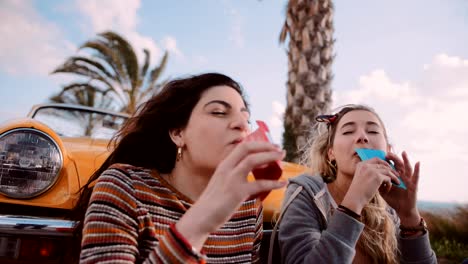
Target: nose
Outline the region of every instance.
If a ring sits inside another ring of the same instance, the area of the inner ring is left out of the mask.
[[[232,120],[231,124],[231,128],[239,130],[248,132],[250,130],[250,126],[249,121],[245,116],[244,114],[239,114]]]
[[[367,137],[359,137],[357,142],[360,143],[368,143],[368,141]]]
[[[365,144],[369,143],[369,140],[366,133],[362,132],[360,134],[359,132],[357,139],[357,143]]]

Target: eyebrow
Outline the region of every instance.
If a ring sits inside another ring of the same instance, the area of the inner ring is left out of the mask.
[[[340,129],[342,129],[347,126],[352,126],[356,125],[356,123],[352,121],[350,122],[348,122],[342,125]],[[368,121],[367,120],[366,125],[375,125],[379,127],[381,126],[377,123],[372,121]]]
[[[232,109],[232,105],[225,101],[221,100],[214,100],[210,101],[203,106],[206,107],[211,104],[220,104],[229,109]],[[250,114],[250,112],[246,107],[242,107],[241,110],[242,112],[246,112]]]

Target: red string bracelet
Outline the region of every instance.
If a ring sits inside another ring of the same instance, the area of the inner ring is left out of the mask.
[[[205,263],[205,259],[203,255],[203,251],[199,251],[189,243],[183,235],[179,233],[179,232],[176,228],[174,223],[172,224],[170,224],[169,229],[170,231],[177,240],[183,244],[186,248],[190,250],[192,254],[196,257],[199,262],[203,264]]]

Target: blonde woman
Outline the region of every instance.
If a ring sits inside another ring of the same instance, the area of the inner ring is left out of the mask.
[[[418,183],[420,168],[419,162],[413,166],[404,151],[401,158],[392,153],[383,122],[371,108],[360,105],[347,105],[335,114],[318,116],[319,127],[311,138],[306,156],[313,175],[301,175],[291,180],[286,193],[285,202],[294,194],[298,193],[284,212],[279,231],[279,242],[284,263],[437,263],[436,257],[430,246],[427,228],[416,206]],[[394,162],[395,170],[387,162],[378,158],[362,161],[356,152],[357,148],[379,149],[387,153],[386,159]],[[393,183],[399,184],[402,179],[408,189],[397,188]]]

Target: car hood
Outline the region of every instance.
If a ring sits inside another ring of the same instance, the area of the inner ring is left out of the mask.
[[[67,155],[69,160],[73,162],[77,171],[78,179],[80,186],[83,186],[88,180],[91,175],[96,171],[109,155],[109,151],[107,147],[109,140],[100,139],[80,138],[62,138],[62,141],[67,151]]]

